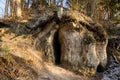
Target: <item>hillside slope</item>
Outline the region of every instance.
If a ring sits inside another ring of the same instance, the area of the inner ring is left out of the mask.
[[[52,65],[54,64],[47,63],[42,60],[41,53],[35,50],[32,45],[32,41],[31,36],[22,35],[15,37],[16,36],[15,33],[11,32],[10,29],[11,28],[0,28],[0,40],[1,38],[0,47],[0,79],[5,80],[37,80],[82,80],[80,76],[76,75],[73,73],[69,71],[59,67]]]

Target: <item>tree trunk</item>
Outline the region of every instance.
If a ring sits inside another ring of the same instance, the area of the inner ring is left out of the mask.
[[[9,4],[9,0],[6,0],[5,11],[5,16],[3,17],[8,17],[8,12]]]
[[[48,0],[48,6],[52,5],[51,4],[51,0]]]
[[[27,6],[29,9],[30,0],[28,0],[27,2]]]
[[[17,8],[17,12],[16,13],[17,17],[22,17],[22,13],[21,6],[21,0],[16,0]]]
[[[16,12],[14,11],[16,11],[15,7],[16,5],[15,0],[10,0],[10,15],[11,17],[15,17],[16,16]]]

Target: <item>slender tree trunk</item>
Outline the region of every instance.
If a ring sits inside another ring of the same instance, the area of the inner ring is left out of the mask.
[[[29,9],[30,0],[28,0],[27,2],[27,6]]]
[[[9,4],[9,0],[6,0],[5,10],[5,14],[4,17],[8,17],[8,12]]]
[[[11,17],[15,17],[16,16],[16,12],[14,11],[16,11],[15,6],[16,8],[16,4],[15,0],[10,0],[10,15]]]
[[[22,13],[21,6],[21,0],[16,0],[17,8],[17,12],[16,13],[17,17],[22,17]]]
[[[51,4],[51,0],[48,0],[48,6],[52,5]]]
[[[57,5],[56,4],[56,0],[53,0],[53,4]]]

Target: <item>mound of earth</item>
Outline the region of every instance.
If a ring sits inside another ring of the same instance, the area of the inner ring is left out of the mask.
[[[55,14],[54,14],[47,16],[41,16],[34,20],[34,19],[25,23],[26,22],[22,22],[12,23],[12,27],[6,28],[2,27],[1,29],[0,27],[0,58],[1,66],[0,64],[1,69],[0,70],[2,73],[0,74],[1,78],[6,79],[4,80],[10,79],[27,80],[25,79],[32,80],[88,80],[93,78],[90,76],[94,76],[93,79],[98,79],[99,76],[95,76],[97,72],[103,72],[105,69],[107,62],[107,55],[106,50],[108,41],[106,33],[102,25],[99,24],[94,22],[88,17],[81,13],[74,11],[76,12],[72,12],[64,14],[60,20]],[[75,75],[78,74],[80,75]],[[89,78],[84,78],[87,77]]]
[[[83,80],[84,76],[82,79],[80,76],[73,73],[69,71],[59,67],[55,66],[52,64],[45,62],[42,58],[42,54],[34,49],[33,44],[33,38],[32,40],[31,35],[22,35],[16,36],[16,34],[14,30],[12,30],[10,30],[14,28],[12,27],[8,28],[0,28],[0,40],[1,38],[0,47],[0,79],[5,80]],[[17,26],[16,29],[14,29],[17,30]]]

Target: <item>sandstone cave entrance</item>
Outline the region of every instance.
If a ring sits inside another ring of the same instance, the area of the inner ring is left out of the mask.
[[[58,65],[62,62],[60,62],[61,60],[61,48],[60,43],[58,37],[59,39],[58,31],[54,34],[53,43],[54,54],[55,60],[55,64]]]

